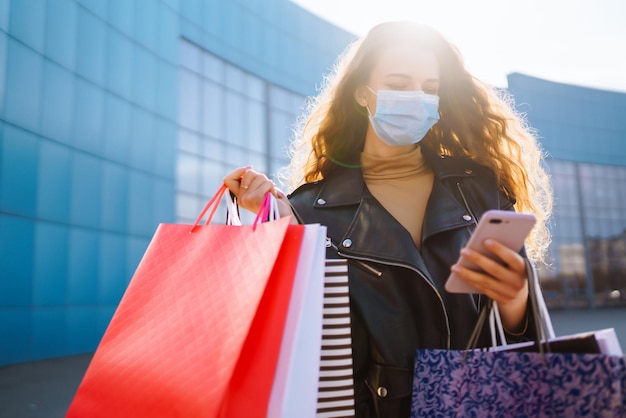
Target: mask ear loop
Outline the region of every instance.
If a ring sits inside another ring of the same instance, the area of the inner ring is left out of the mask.
[[[373,117],[374,116],[371,112],[366,102],[365,106],[363,106],[367,111],[369,117]],[[379,97],[378,96],[377,92],[372,89],[372,88],[367,85],[364,86],[377,97]]]

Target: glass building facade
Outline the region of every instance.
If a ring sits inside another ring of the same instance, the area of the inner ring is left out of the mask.
[[[0,365],[94,351],[158,223],[163,222],[190,222],[217,188],[225,174],[236,166],[253,164],[257,169],[272,173],[287,160],[284,147],[304,98],[313,94],[333,62],[354,36],[311,14],[287,0],[0,0]]]
[[[179,90],[178,151],[176,177],[176,217],[178,222],[193,223],[206,201],[221,185],[223,176],[236,167],[250,165],[261,172],[273,174],[288,162],[286,151],[294,123],[303,109],[304,95],[269,82],[226,61],[186,39],[181,39],[181,63],[179,71]]]
[[[551,175],[555,198],[554,215],[550,225],[552,240],[549,259],[550,265],[540,270],[541,280],[549,306],[553,308],[626,306],[626,94],[555,83],[519,74],[511,74],[508,78],[509,90],[514,96],[520,111],[527,114],[528,122],[536,131],[548,158],[546,162]]]
[[[0,0],[0,365],[93,352],[159,222],[192,222],[230,169],[249,164],[271,175],[287,162],[286,149],[293,125],[306,97],[314,94],[337,56],[355,37],[285,0]],[[547,152],[557,199],[553,225],[552,266],[540,273],[551,307],[625,305],[625,267],[626,94],[592,90],[511,74],[508,87],[539,134]]]

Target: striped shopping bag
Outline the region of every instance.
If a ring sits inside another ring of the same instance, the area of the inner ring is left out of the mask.
[[[355,413],[350,317],[347,259],[326,259],[325,275],[323,317],[321,356],[317,411],[317,417],[354,417]]]

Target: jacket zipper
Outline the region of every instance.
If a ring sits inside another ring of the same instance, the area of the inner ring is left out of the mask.
[[[382,272],[365,263],[364,261],[379,263],[401,267],[408,268],[416,273],[429,285],[436,295],[440,303],[445,320],[447,333],[446,348],[450,349],[451,344],[450,327],[449,320],[443,299],[440,293],[421,271],[409,265],[398,263],[394,263],[384,260],[380,260],[369,258],[351,256],[341,252],[328,236],[326,239],[326,247],[331,247],[341,256],[355,261],[361,266],[374,274],[378,277],[382,277]]]

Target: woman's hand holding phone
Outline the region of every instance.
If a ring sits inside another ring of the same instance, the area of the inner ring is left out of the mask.
[[[498,302],[505,328],[513,329],[518,326],[525,313],[528,292],[527,291],[526,268],[524,259],[520,254],[525,239],[536,222],[534,215],[503,211],[488,211],[481,218],[477,227],[466,246],[461,252],[459,259],[451,268],[451,273],[445,285],[446,290],[452,293],[481,293]]]

